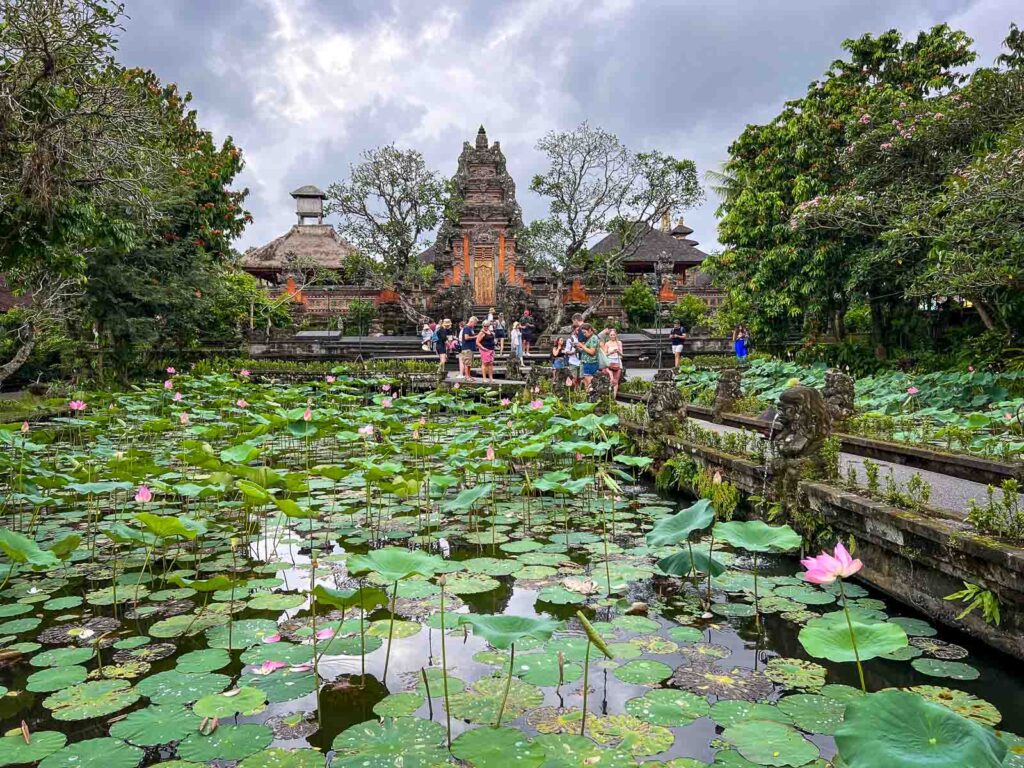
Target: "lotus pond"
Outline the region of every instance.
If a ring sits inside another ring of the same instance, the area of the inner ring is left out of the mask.
[[[613,415],[598,415],[590,405],[458,391],[407,395],[388,382],[329,377],[301,385],[263,385],[240,373],[195,377],[173,374],[166,382],[120,394],[84,395],[64,419],[0,429],[3,512],[0,533],[0,765],[135,767],[140,765],[343,766],[628,766],[640,763],[680,768],[765,766],[946,767],[1024,766],[1024,687],[1015,662],[952,635],[850,580],[817,586],[804,580],[796,556],[801,539],[786,526],[739,521],[706,501],[661,498],[642,477],[651,459],[637,454]]]

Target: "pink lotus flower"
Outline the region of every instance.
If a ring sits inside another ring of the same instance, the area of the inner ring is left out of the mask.
[[[79,412],[83,411],[87,408],[87,404],[81,400],[71,400],[68,406],[71,411]]]
[[[575,385],[575,381],[572,377],[568,377],[566,381],[566,386],[567,386],[571,387]]]
[[[533,391],[534,391],[535,394],[539,394],[540,392],[541,391],[539,386],[535,386]]]
[[[381,390],[386,393],[390,391],[391,389],[391,385],[386,383],[382,385]]]
[[[530,407],[535,410],[542,408],[544,404],[542,400],[538,399],[535,399],[530,402]]]
[[[166,373],[169,375],[173,375],[176,374],[176,368],[172,366],[168,366],[166,369]]]
[[[281,634],[274,634],[272,635],[266,636],[261,640],[265,644],[271,644],[276,643],[281,641]]]
[[[23,421],[21,425],[20,430],[23,434],[27,434],[29,432],[30,428],[29,424],[27,421]]]
[[[575,452],[575,460],[578,461],[582,461],[583,459],[583,454],[579,452]]]
[[[455,382],[453,385],[453,389],[459,389],[461,385],[460,384],[459,382]]]
[[[290,671],[298,673],[306,672],[312,669],[313,667],[312,663],[304,663],[290,666]]]
[[[336,377],[332,375],[327,375],[325,378],[326,382],[330,384],[335,383],[336,379]]]
[[[175,402],[180,402],[183,398],[182,394],[179,392],[175,392],[175,393],[172,399]]]
[[[380,405],[384,408],[390,408],[393,403],[392,398],[383,398]]]
[[[506,407],[510,405],[512,401],[508,398],[502,398],[499,402],[500,406]]]
[[[907,394],[911,395],[911,396],[915,395],[919,393],[919,389],[915,386],[911,386],[907,388]]]
[[[182,425],[187,425],[189,422],[189,415],[187,411],[183,411],[179,416],[179,420]]]
[[[148,485],[142,484],[138,489],[134,497],[135,501],[141,503],[149,503],[152,499],[152,493]]]
[[[251,372],[247,369],[242,368],[239,372],[239,376],[240,376],[244,378],[248,378],[251,374]]]
[[[235,404],[238,408],[245,409],[250,405],[243,398],[239,398]]]
[[[422,426],[426,425],[426,418],[422,415],[419,420],[419,424]]]
[[[806,571],[803,575],[805,580],[815,584],[831,584],[838,578],[846,578],[860,571],[864,564],[858,559],[854,559],[840,541],[836,545],[832,556],[824,552],[816,557],[800,560]]]
[[[413,429],[412,434],[413,439],[417,439],[418,440],[420,436],[419,430],[417,429]]]
[[[327,627],[317,631],[315,634],[316,640],[324,640],[331,639],[335,634],[335,629],[331,627]]]
[[[372,436],[374,432],[374,428],[373,425],[366,425],[359,428],[358,431],[359,434],[367,436]]]
[[[312,417],[312,412],[310,407],[307,407],[303,413],[302,419],[307,422],[311,421]]]
[[[493,446],[488,446],[486,450],[486,461],[495,461],[495,451]]]
[[[163,386],[165,390],[169,390],[173,388],[174,385],[172,380],[169,379],[164,381]]]
[[[871,124],[871,119],[870,115],[865,113],[860,117],[858,122],[863,125]]]
[[[267,660],[262,663],[254,672],[257,674],[265,676],[270,674],[278,669],[288,666],[287,663],[279,661]]]
[[[1012,420],[1013,418],[1013,414],[1009,412],[1004,412],[1004,419],[1008,421]]]

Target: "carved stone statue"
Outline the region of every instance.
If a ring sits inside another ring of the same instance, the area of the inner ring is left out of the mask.
[[[854,396],[854,379],[847,374],[837,369],[828,369],[825,374],[824,397],[833,424],[837,424],[851,417],[855,413]]]
[[[675,370],[670,368],[666,369],[664,368],[656,371],[653,377],[653,382],[675,382]]]
[[[736,401],[742,398],[742,371],[736,368],[729,368],[720,370],[713,407],[713,416],[716,421],[720,421],[724,413],[728,412]]]
[[[530,393],[534,392],[535,388],[540,386],[542,380],[550,377],[551,369],[548,367],[543,367],[536,364],[532,364],[529,369],[525,380],[527,389]]]
[[[799,484],[802,478],[823,476],[825,469],[825,460],[821,450],[831,433],[832,421],[826,402],[820,391],[814,388],[798,385],[785,390],[779,397],[777,412],[777,429],[772,436],[775,458],[771,463],[778,496],[789,511],[795,510],[799,502]]]
[[[686,404],[679,390],[673,382],[655,381],[647,398],[647,412],[649,420],[648,430],[653,434],[660,435],[669,435],[676,434],[680,425],[686,418]]]
[[[606,404],[610,401],[612,392],[611,381],[609,377],[605,375],[600,374],[593,377],[588,395],[588,399],[590,403]]]
[[[509,356],[506,368],[506,379],[511,380],[522,380],[522,367],[520,359],[517,355],[513,354]]]

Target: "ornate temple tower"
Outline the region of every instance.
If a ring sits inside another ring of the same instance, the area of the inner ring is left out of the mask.
[[[515,185],[506,168],[506,160],[497,141],[489,145],[485,129],[480,126],[474,145],[464,142],[453,181],[460,201],[455,213],[455,221],[445,223],[440,229],[436,243],[424,256],[424,260],[434,262],[443,276],[446,285],[468,283],[472,286],[474,303],[483,306],[495,305],[499,278],[503,277],[509,284],[522,285],[524,277],[518,268],[516,237],[523,224],[521,210],[515,198]]]

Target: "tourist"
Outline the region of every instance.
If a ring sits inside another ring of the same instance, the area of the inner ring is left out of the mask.
[[[567,369],[571,382],[571,386],[581,381],[581,363],[576,343],[584,340],[580,330],[583,323],[583,316],[577,313],[572,316],[570,331],[564,342],[564,352],[566,356]]]
[[[611,381],[613,397],[617,397],[622,372],[623,346],[617,335],[617,331],[613,328],[608,328],[606,331],[607,339],[601,343],[601,349],[606,359],[606,371]]]
[[[567,362],[565,354],[565,339],[562,337],[556,337],[552,346],[551,352],[552,364],[552,380],[557,382],[560,372],[564,372],[567,368]]]
[[[472,374],[472,367],[474,354],[477,350],[477,345],[476,338],[477,334],[476,325],[478,321],[477,316],[471,316],[461,330],[460,339],[460,344],[461,350],[459,355],[461,376],[468,381],[474,381]]]
[[[506,322],[503,313],[499,313],[497,317],[493,322],[492,325],[498,345],[498,354],[504,354],[505,340],[507,336],[507,331]]]
[[[487,315],[485,319],[485,322],[491,323],[493,328],[494,321],[496,318],[496,307],[490,307]]]
[[[732,338],[734,346],[735,355],[740,362],[745,361],[748,353],[748,336],[746,327],[741,323],[735,327],[732,334]]]
[[[514,322],[510,334],[511,354],[517,358],[521,364],[523,360],[522,331],[519,322]]]
[[[599,372],[598,353],[600,341],[592,325],[585,323],[581,326],[580,331],[584,340],[575,342],[579,355],[582,378],[585,389],[589,390],[594,376]]]
[[[523,348],[524,354],[529,354],[531,350],[531,346],[536,342],[536,325],[529,309],[525,309],[522,317],[520,323],[523,339]]]
[[[681,359],[684,349],[684,343],[687,337],[687,330],[683,325],[681,320],[676,320],[674,327],[670,330],[669,341],[674,357],[674,367],[679,368]]]
[[[434,347],[439,359],[439,371],[443,374],[446,368],[449,346],[449,341],[454,342],[452,328],[452,324],[450,319],[446,318],[442,320],[435,333],[435,342]]]
[[[429,323],[424,323],[421,330],[421,347],[423,351],[432,351],[433,349],[432,338],[434,333]]]
[[[485,382],[489,381],[494,383],[494,366],[496,339],[494,333],[492,322],[484,320],[482,328],[475,338],[481,362],[482,374],[482,380]]]

